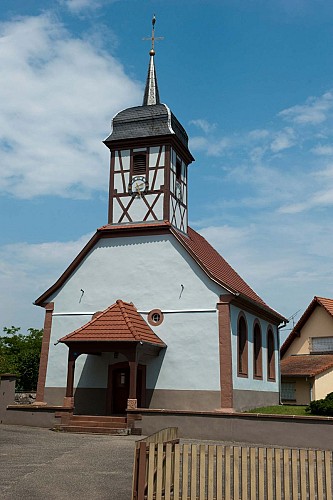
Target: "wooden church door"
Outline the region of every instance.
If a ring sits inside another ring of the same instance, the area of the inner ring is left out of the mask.
[[[107,414],[126,414],[127,402],[129,397],[130,377],[130,370],[127,363],[121,363],[109,366],[108,386],[107,393]],[[141,407],[145,399],[145,366],[141,365],[138,365],[137,370],[137,387],[136,394],[138,407]]]
[[[118,414],[123,414],[126,412],[127,402],[129,395],[129,388],[130,372],[129,368],[123,368],[113,369],[112,376],[112,403],[113,413]]]

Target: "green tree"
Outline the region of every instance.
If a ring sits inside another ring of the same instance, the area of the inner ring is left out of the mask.
[[[15,388],[20,391],[30,391],[37,389],[38,373],[40,356],[42,340],[43,330],[29,328],[27,334],[20,333],[20,328],[12,326],[3,328],[4,335],[0,337],[0,373],[15,373],[18,377]]]

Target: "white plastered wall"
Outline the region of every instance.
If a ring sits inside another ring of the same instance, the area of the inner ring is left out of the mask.
[[[100,240],[60,290],[50,300],[55,303],[51,337],[46,387],[64,387],[66,382],[68,348],[61,344],[53,345],[58,339],[83,325],[92,317],[81,313],[104,310],[118,299],[134,303],[139,311],[149,311],[156,308],[166,311],[163,324],[153,328],[156,333],[168,346],[157,358],[153,358],[147,369],[147,388],[153,388],[195,390],[219,390],[219,360],[218,327],[216,304],[224,290],[209,279],[172,235],[104,239]],[[75,377],[76,383],[81,387],[105,387],[107,379],[107,366],[112,360],[109,354],[104,354],[102,358],[82,355],[77,360]],[[87,363],[95,366],[88,374]],[[83,315],[71,315],[74,311]],[[203,312],[202,309],[207,309],[211,312]]]

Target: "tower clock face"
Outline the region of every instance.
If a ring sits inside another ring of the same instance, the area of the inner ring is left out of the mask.
[[[129,192],[132,196],[141,197],[143,193],[144,195],[146,192],[148,187],[148,183],[146,177],[144,176],[133,176],[131,181],[129,185]]]

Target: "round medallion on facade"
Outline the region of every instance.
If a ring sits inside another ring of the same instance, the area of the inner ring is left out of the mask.
[[[161,324],[163,322],[164,316],[161,310],[159,309],[152,309],[148,314],[148,315],[147,319],[149,324],[153,326],[157,326]]]

